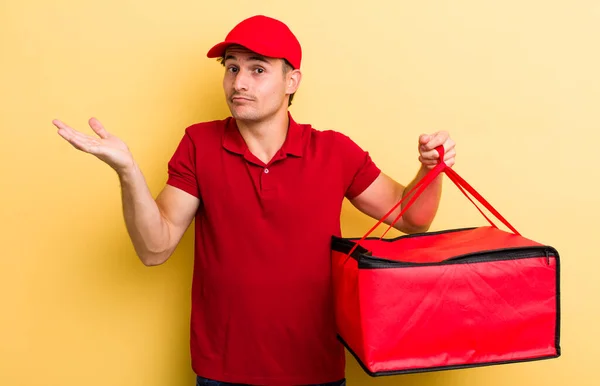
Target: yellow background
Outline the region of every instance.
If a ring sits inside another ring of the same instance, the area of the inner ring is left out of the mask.
[[[286,20],[304,46],[304,78],[291,110],[298,121],[344,132],[368,150],[381,168],[402,182],[409,182],[418,168],[416,141],[420,133],[447,129],[459,145],[455,170],[474,186],[524,235],[556,247],[562,256],[562,357],[554,360],[395,377],[370,378],[349,358],[348,385],[599,385],[599,293],[597,160],[600,93],[600,3],[596,1],[471,0],[459,1],[251,1],[133,0],[79,1],[3,0],[0,4],[0,168],[1,174],[0,339],[0,386],[57,385],[185,386],[194,384],[188,353],[189,297],[192,261],[191,231],[166,265],[146,269],[136,258],[122,220],[119,183],[113,171],[94,157],[78,152],[59,137],[50,121],[56,117],[90,134],[86,119],[94,115],[129,145],[156,195],[166,180],[166,164],[188,124],[227,116],[221,87],[222,67],[204,55],[211,45],[221,40],[233,25],[247,16],[262,13]],[[439,214],[433,225],[433,230],[486,224],[483,219],[447,180]],[[374,222],[346,205],[343,214],[345,236],[361,236]]]

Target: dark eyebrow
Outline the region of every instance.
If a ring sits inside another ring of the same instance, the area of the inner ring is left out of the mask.
[[[269,64],[269,61],[263,56],[253,56],[248,59],[251,60],[263,62]]]
[[[268,60],[263,56],[256,55],[258,56],[252,56],[248,58],[248,60],[255,61],[264,62],[262,63],[270,64]],[[225,57],[224,62],[230,59],[237,60],[237,58],[233,55],[230,54]]]

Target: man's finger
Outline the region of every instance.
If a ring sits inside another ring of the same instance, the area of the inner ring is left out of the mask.
[[[420,158],[419,156],[419,161],[424,164],[429,165],[434,165],[438,163],[436,162],[438,161],[427,158],[425,158],[421,156]]]
[[[52,122],[59,130],[72,131],[74,130],[69,126],[63,122],[57,119],[54,119]]]
[[[57,132],[58,132],[58,134],[66,140],[70,142],[72,138],[76,137],[75,136],[75,132],[71,129],[68,127],[60,127]]]
[[[431,150],[434,149],[439,146],[444,145],[444,144],[448,138],[448,134],[445,132],[440,132],[433,135],[432,135],[430,140],[425,146],[427,150]]]
[[[64,125],[58,130],[59,135],[60,135],[65,139],[69,141],[76,140],[82,141],[89,140],[91,137],[77,131],[68,126]]]
[[[448,137],[444,145],[446,151],[450,151],[454,149],[455,149],[456,144],[455,143],[452,139]]]
[[[59,136],[60,135],[75,148],[82,151],[87,152],[87,149],[84,140],[75,136],[70,135],[70,134],[63,130],[59,132]]]
[[[59,129],[59,134],[60,134],[66,139],[68,139],[75,136],[78,132],[63,122],[57,119],[56,119],[51,122]],[[62,134],[67,134],[65,138],[65,135]]]
[[[99,120],[95,118],[91,118],[88,123],[93,130],[100,138],[105,139],[109,137],[109,134],[105,129]]]
[[[91,147],[97,145],[98,140],[85,135],[74,130],[69,127],[58,129],[58,134],[62,137],[74,147],[79,150],[90,153],[91,151]]]
[[[450,152],[445,153],[444,159],[445,161],[455,157],[456,155],[456,151],[452,150],[448,151]]]
[[[57,119],[53,119],[55,120],[52,120],[52,123],[58,128],[62,128],[66,126],[66,124],[65,124],[61,121]]]
[[[421,154],[422,158],[428,160],[426,159],[432,160],[436,162],[439,157],[439,153],[435,150],[428,150],[426,151],[422,151]]]

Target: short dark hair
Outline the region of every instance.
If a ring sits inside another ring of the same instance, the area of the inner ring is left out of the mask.
[[[282,65],[283,71],[283,76],[287,75],[288,72],[293,70],[294,69],[287,59],[281,59],[283,62],[283,67]],[[296,93],[293,93],[289,95],[288,107],[291,106],[293,98],[295,94]],[[218,59],[218,60],[221,65],[225,66],[225,57],[223,56]]]

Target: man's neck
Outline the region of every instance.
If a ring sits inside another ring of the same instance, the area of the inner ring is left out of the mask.
[[[246,143],[250,152],[264,163],[267,164],[279,150],[285,141],[287,134],[289,123],[289,119],[287,110],[283,110],[263,121],[236,121],[239,131]]]

